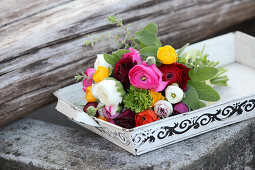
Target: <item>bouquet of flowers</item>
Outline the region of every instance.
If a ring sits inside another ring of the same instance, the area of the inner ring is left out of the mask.
[[[120,34],[116,35],[108,34],[100,37],[93,37],[86,41],[85,45],[93,45],[101,39],[102,41],[106,38],[111,38],[121,43],[118,49],[110,54],[98,54],[93,68],[89,68],[84,72],[75,76],[75,80],[82,80],[83,89],[86,93],[86,99],[88,103],[84,107],[84,112],[90,115],[125,128],[132,128],[165,118],[201,108],[206,106],[206,102],[215,102],[219,100],[220,96],[213,88],[215,85],[226,86],[228,79],[226,75],[222,75],[228,70],[222,67],[218,67],[219,62],[216,62],[208,60],[208,54],[204,54],[204,46],[202,50],[193,49],[184,54],[184,49],[189,45],[187,44],[177,51],[170,45],[163,46],[157,36],[158,26],[154,23],[150,23],[142,30],[136,32],[134,37],[127,27],[123,24],[121,19],[113,15],[107,17],[107,21],[119,27],[126,32],[125,36]]]

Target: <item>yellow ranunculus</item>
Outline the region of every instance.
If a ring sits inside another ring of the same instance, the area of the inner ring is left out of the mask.
[[[93,76],[93,80],[97,83],[98,83],[108,77],[109,77],[109,71],[106,67],[102,66],[98,66],[97,70],[96,71]]]
[[[152,108],[156,102],[160,100],[164,100],[165,98],[162,94],[158,92],[154,92],[154,90],[149,90],[149,92],[153,99],[153,102],[151,106]]]
[[[157,52],[157,58],[164,64],[171,64],[176,62],[178,58],[177,54],[175,50],[172,46],[168,45],[167,45],[163,47],[160,47]]]
[[[89,102],[96,102],[96,98],[92,95],[91,88],[93,86],[89,86],[88,88],[87,86],[85,99]]]

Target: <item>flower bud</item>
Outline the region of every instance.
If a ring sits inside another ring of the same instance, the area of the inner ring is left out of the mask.
[[[156,64],[156,61],[154,57],[150,56],[146,58],[146,63],[149,65]]]
[[[93,116],[95,116],[97,111],[97,109],[92,106],[89,106],[87,109],[87,111],[88,115]]]
[[[160,117],[163,118],[165,118],[169,116],[173,113],[173,108],[171,103],[167,101],[163,100],[159,100],[159,101],[155,103],[154,108],[155,113]]]

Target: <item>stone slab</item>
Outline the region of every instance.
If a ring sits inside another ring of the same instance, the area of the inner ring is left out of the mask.
[[[140,156],[135,156],[118,147],[112,143],[97,135],[85,129],[78,130],[32,119],[23,119],[4,127],[0,128],[0,169],[144,169],[236,169],[255,169],[255,118],[210,132],[178,143],[167,146]]]

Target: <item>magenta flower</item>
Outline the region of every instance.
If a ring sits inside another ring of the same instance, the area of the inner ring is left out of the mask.
[[[188,112],[189,110],[188,106],[184,103],[182,102],[179,103],[174,106],[174,114],[176,115]]]
[[[129,49],[130,53],[128,53],[124,54],[122,58],[131,58],[133,62],[134,64],[135,62],[139,64],[142,63],[143,60],[141,58],[139,53],[135,48],[134,50],[131,46]]]
[[[96,71],[96,69],[92,68],[88,68],[85,73],[86,76],[90,78],[85,78],[82,83],[83,83],[83,89],[85,93],[87,88],[87,87],[91,86],[93,81],[93,77],[92,79],[93,73],[97,72]]]
[[[152,89],[156,92],[162,91],[167,85],[167,82],[163,81],[162,80],[162,74],[160,70],[154,65],[156,64],[149,65],[145,62],[141,63],[143,64],[139,64],[133,67],[129,72],[129,79],[131,84],[137,88],[142,89],[147,89],[151,90]]]
[[[120,113],[117,112],[118,107],[114,106],[104,106],[106,107],[102,108],[102,112],[105,117],[109,119],[114,119],[119,116]]]

